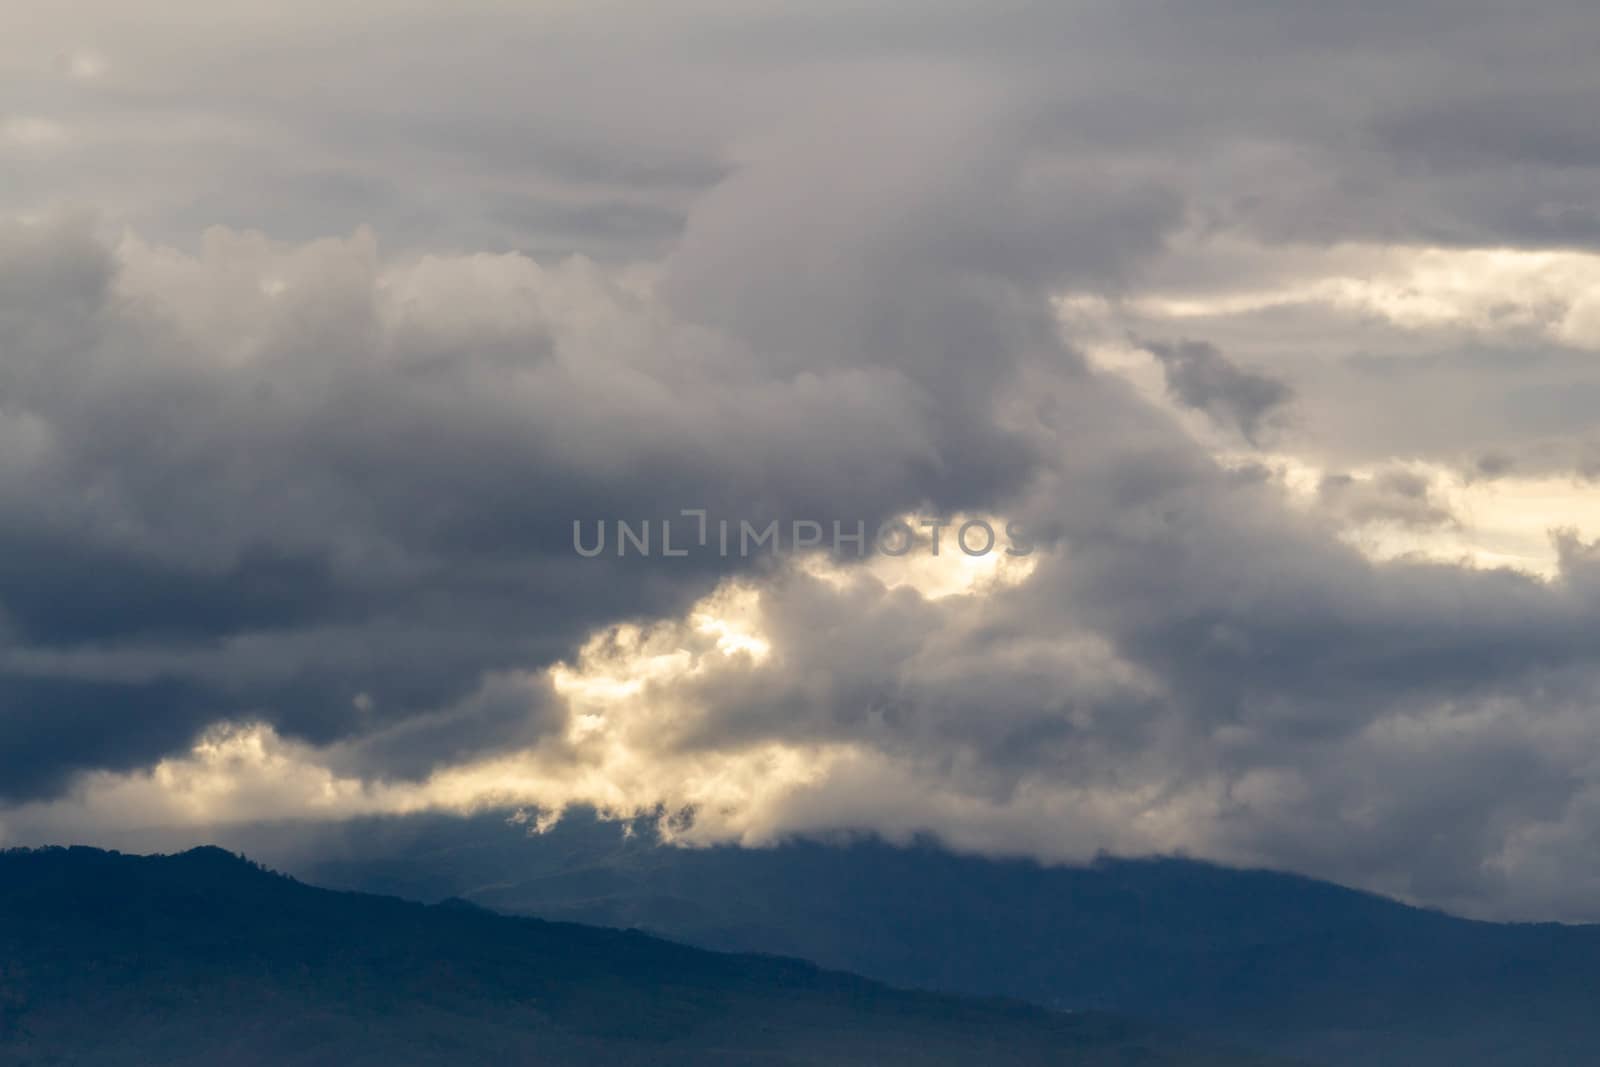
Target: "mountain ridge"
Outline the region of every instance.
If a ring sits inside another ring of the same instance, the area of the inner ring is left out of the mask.
[[[1506,924],[1467,919],[1295,874],[1237,869],[1185,859],[1107,859],[1081,867],[959,856],[925,843],[902,846],[861,838],[840,843],[792,842],[762,849],[669,847],[638,826],[627,836],[590,814],[575,813],[540,835],[529,836],[500,818],[372,821],[315,841],[311,852],[284,857],[321,881],[419,896],[459,895],[497,910],[654,931],[673,939],[716,949],[794,954],[900,986],[1015,997],[1063,1009],[1109,1011],[1217,1032],[1230,1039],[1344,1067],[1526,1067],[1528,1063],[1600,1064],[1600,1021],[1590,1007],[1593,975],[1600,974],[1600,925],[1541,923]]]
[[[896,988],[793,958],[712,953],[643,933],[500,915],[469,904],[434,904],[314,887],[216,847],[148,858],[75,846],[0,852],[0,1064],[171,1064],[435,1064],[489,1061],[535,1065],[810,1064],[1070,1064],[1085,1067],[1281,1067],[1284,1061],[1237,1052],[1160,1027],[1102,1014],[1063,1015],[1016,1001],[952,997]]]

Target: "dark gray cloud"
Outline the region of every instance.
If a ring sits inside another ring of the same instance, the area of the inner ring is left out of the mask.
[[[1184,341],[1171,344],[1154,343],[1146,346],[1162,364],[1169,393],[1186,406],[1204,412],[1220,424],[1238,432],[1250,443],[1256,444],[1261,432],[1292,398],[1293,391],[1281,381],[1232,363],[1214,346],[1203,342]]]
[[[121,683],[9,673],[0,678],[0,745],[6,753],[0,783],[0,800],[13,801],[55,793],[67,785],[74,773],[101,770],[133,770],[184,746],[210,721],[210,711],[197,687],[177,678]]]
[[[409,773],[524,734],[500,712],[459,706],[490,671],[547,665],[611,619],[673,615],[742,563],[705,554],[667,568],[644,558],[578,560],[571,546],[572,521],[668,519],[687,506],[751,520],[843,517],[869,524],[916,506],[978,510],[1019,489],[1034,461],[1032,444],[994,419],[993,392],[1019,343],[1050,344],[1048,320],[1013,315],[1014,276],[1052,269],[1039,248],[1006,255],[1011,216],[973,223],[984,185],[960,177],[895,226],[860,219],[861,231],[812,245],[809,274],[789,273],[737,219],[741,197],[763,205],[796,178],[785,161],[750,169],[702,208],[667,276],[675,307],[629,292],[581,260],[547,271],[520,257],[431,257],[384,269],[368,235],[296,248],[217,232],[196,258],[134,243],[115,254],[82,220],[14,227],[4,235],[7,411],[18,433],[38,438],[6,484],[0,595],[19,654],[75,669],[63,652],[116,649],[151,662],[147,676],[184,662],[213,718],[260,717],[320,744],[450,708],[458,745],[423,745],[384,769]],[[943,158],[986,174],[992,163],[942,147],[977,127],[964,115],[956,129],[929,131]],[[1058,263],[1087,272],[1136,252],[1063,249]],[[836,202],[864,211],[869,196],[919,188],[893,173]],[[729,319],[705,301],[737,286],[749,297]],[[859,172],[853,159],[821,157],[816,164],[838,177]],[[372,752],[393,751],[422,727],[390,733]],[[752,317],[762,307],[811,309],[793,319]],[[1171,219],[1159,209],[1139,224],[1156,231]],[[34,746],[24,756],[36,765],[53,757]],[[68,743],[54,759],[78,765]]]

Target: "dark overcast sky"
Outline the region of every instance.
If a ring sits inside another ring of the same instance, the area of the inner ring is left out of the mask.
[[[1287,868],[1486,916],[1600,918],[1600,124],[1600,16],[1590,2],[1171,2],[443,3],[117,4],[91,1],[9,18],[0,63],[0,841],[105,840],[137,827],[493,806],[695,810],[685,838],[752,842],[843,828],[933,835],[962,850],[1059,858],[1169,851]],[[735,520],[985,516],[1035,533],[1032,556],[851,561],[804,554],[578,559],[572,520],[661,519],[696,506]]]

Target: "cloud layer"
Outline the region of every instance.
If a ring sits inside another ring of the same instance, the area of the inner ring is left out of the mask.
[[[691,6],[674,19],[613,5],[393,10],[380,36],[361,9],[289,4],[272,18],[199,29],[176,3],[130,24],[117,10],[45,15],[0,50],[0,75],[19,109],[0,124],[0,152],[17,173],[0,239],[0,822],[12,840],[87,837],[154,825],[583,802],[619,813],[664,809],[684,840],[762,840],[841,828],[936,834],[960,849],[1076,860],[1100,851],[1176,851],[1291,868],[1479,913],[1592,918],[1600,756],[1595,394],[1600,251],[1588,126],[1598,19],[1576,3],[1513,19],[1487,5],[1261,6],[1240,3],[1039,5]],[[577,557],[572,521],[680,519],[683,508],[762,523],[978,515],[1023,526],[1038,545],[1030,557],[859,559],[800,554]]]

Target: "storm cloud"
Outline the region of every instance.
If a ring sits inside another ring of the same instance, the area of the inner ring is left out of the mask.
[[[1584,123],[1600,21],[1583,5],[1550,1],[1535,19],[1483,6],[1206,3],[688,6],[671,18],[644,6],[396,8],[379,35],[359,8],[288,4],[276,19],[200,24],[178,3],[45,14],[0,46],[0,78],[17,110],[1,125],[0,344],[0,828],[12,840],[93,839],[152,825],[583,803],[617,815],[670,810],[685,842],[860,830],[1056,860],[1168,851],[1286,867],[1484,914],[1595,917],[1600,595],[1592,485],[1600,236]],[[576,555],[573,521],[680,521],[684,508],[730,519],[877,523],[912,514],[1019,522],[1037,546],[1026,558],[882,558]]]

